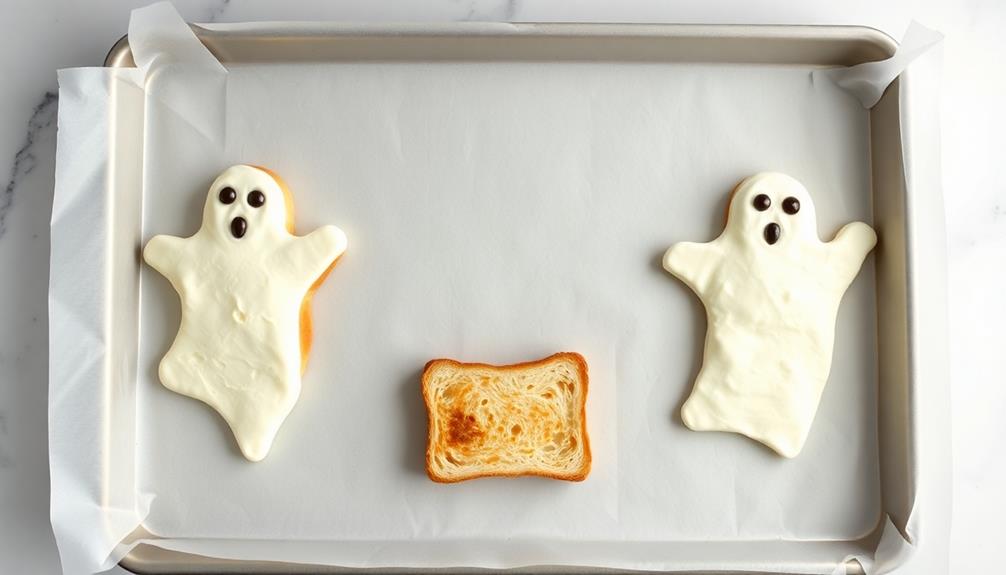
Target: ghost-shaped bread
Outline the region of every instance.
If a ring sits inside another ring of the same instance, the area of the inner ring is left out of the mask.
[[[685,283],[703,301],[708,321],[702,365],[691,394],[681,409],[682,421],[691,429],[737,432],[761,442],[789,459],[801,453],[830,371],[836,318],[841,299],[878,239],[873,229],[860,221],[845,225],[831,242],[823,242],[818,238],[814,205],[805,187],[792,177],[779,173],[759,173],[740,182],[731,197],[725,230],[711,243],[678,242],[665,252],[662,267]]]
[[[267,455],[279,429],[299,397],[311,341],[310,298],[347,247],[347,236],[335,226],[323,226],[305,236],[294,236],[292,197],[282,180],[268,169],[240,164],[226,170],[212,183],[206,200],[201,228],[189,238],[160,235],[151,238],[142,253],[145,261],[169,280],[181,299],[181,323],[173,343],[159,365],[159,380],[170,390],[206,402],[227,421],[245,458],[258,462]]]

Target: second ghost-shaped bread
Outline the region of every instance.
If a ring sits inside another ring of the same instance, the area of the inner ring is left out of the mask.
[[[878,239],[873,229],[860,221],[845,225],[831,242],[822,242],[818,237],[814,205],[805,187],[792,177],[778,173],[761,173],[745,179],[736,188],[730,201],[726,226],[721,235],[710,243],[680,242],[667,249],[662,266],[689,286],[703,302],[708,317],[703,362],[692,392],[681,409],[682,420],[690,429],[737,432],[761,442],[785,457],[795,457],[801,451],[814,418],[831,366],[836,316],[841,299]]]
[[[266,456],[281,425],[298,399],[311,341],[310,298],[348,244],[345,234],[334,226],[324,226],[304,236],[293,235],[293,201],[284,183],[271,170],[239,164],[224,171],[211,185],[204,207],[202,225],[195,235],[185,238],[161,235],[153,237],[142,252],[145,261],[169,280],[181,299],[181,322],[176,338],[159,365],[159,379],[169,389],[209,404],[227,421],[245,458],[257,462]]]

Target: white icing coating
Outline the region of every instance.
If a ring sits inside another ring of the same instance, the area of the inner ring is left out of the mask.
[[[210,187],[199,232],[188,238],[160,235],[150,239],[142,253],[145,261],[169,280],[180,296],[182,315],[177,337],[159,365],[159,378],[165,387],[209,404],[227,421],[245,458],[258,462],[268,454],[278,429],[297,401],[301,386],[301,306],[311,287],[347,248],[346,234],[334,226],[324,226],[305,236],[294,236],[287,230],[288,206],[284,189],[266,170],[239,164],[224,171]],[[230,231],[233,220],[240,217],[247,221],[247,232],[239,239]],[[254,189],[264,193],[265,203],[259,207],[250,206],[248,197]],[[236,192],[236,199],[228,205],[220,201],[219,192],[228,186]]]
[[[830,243],[818,238],[814,206],[806,189],[792,177],[778,173],[761,173],[745,179],[736,189],[730,203],[727,225],[721,235],[710,243],[679,242],[667,250],[662,266],[689,286],[702,300],[708,317],[703,363],[691,394],[682,408],[682,419],[690,429],[738,432],[763,443],[785,457],[795,457],[802,450],[830,371],[836,317],[841,298],[858,273],[865,258],[878,241],[872,228],[858,221],[844,226]],[[782,234],[773,246],[765,239],[766,225],[778,223]],[[792,216],[783,210],[783,201],[791,196],[800,202],[800,210]],[[768,195],[772,205],[763,212],[752,205],[759,194]]]

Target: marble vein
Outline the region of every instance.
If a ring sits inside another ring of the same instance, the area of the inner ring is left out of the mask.
[[[0,197],[0,240],[4,237],[6,230],[6,222],[15,204],[14,200],[17,189],[24,177],[33,171],[37,163],[34,147],[40,135],[55,125],[58,97],[55,92],[46,91],[40,103],[36,105],[28,122],[28,130],[22,145],[15,154],[10,172],[10,177]]]
[[[518,0],[508,0],[505,4],[503,20],[509,22],[513,21],[519,8],[518,4]]]
[[[463,21],[512,22],[515,18],[520,7],[519,0],[506,0],[506,2],[498,3],[495,2],[490,5],[494,8],[498,7],[499,11],[497,15],[492,15],[487,11],[483,11],[476,0],[472,0],[469,5]]]
[[[218,21],[221,16],[225,13],[230,6],[230,0],[222,0],[219,5],[211,8],[209,18],[205,21],[208,23],[213,23]]]
[[[0,468],[8,468],[13,466],[13,460],[7,455],[5,446],[8,433],[6,422],[6,414],[0,410],[0,438],[3,438],[0,442]]]

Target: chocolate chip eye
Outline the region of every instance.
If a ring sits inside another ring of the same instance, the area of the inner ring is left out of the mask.
[[[763,233],[765,240],[769,245],[773,245],[780,239],[781,235],[781,227],[777,224],[773,222],[768,224],[765,228]]]
[[[219,193],[218,197],[220,202],[224,204],[230,204],[234,202],[237,197],[237,193],[233,188],[229,187],[224,187]]]
[[[254,190],[248,194],[248,203],[252,208],[257,208],[265,204],[266,199],[263,192],[256,190]]]
[[[793,197],[788,197],[784,199],[782,206],[784,211],[788,214],[793,215],[799,212],[800,208],[800,204],[799,200]]]
[[[771,205],[771,199],[767,195],[763,194],[759,194],[754,198],[753,202],[753,206],[759,211],[764,211],[768,209]]]

